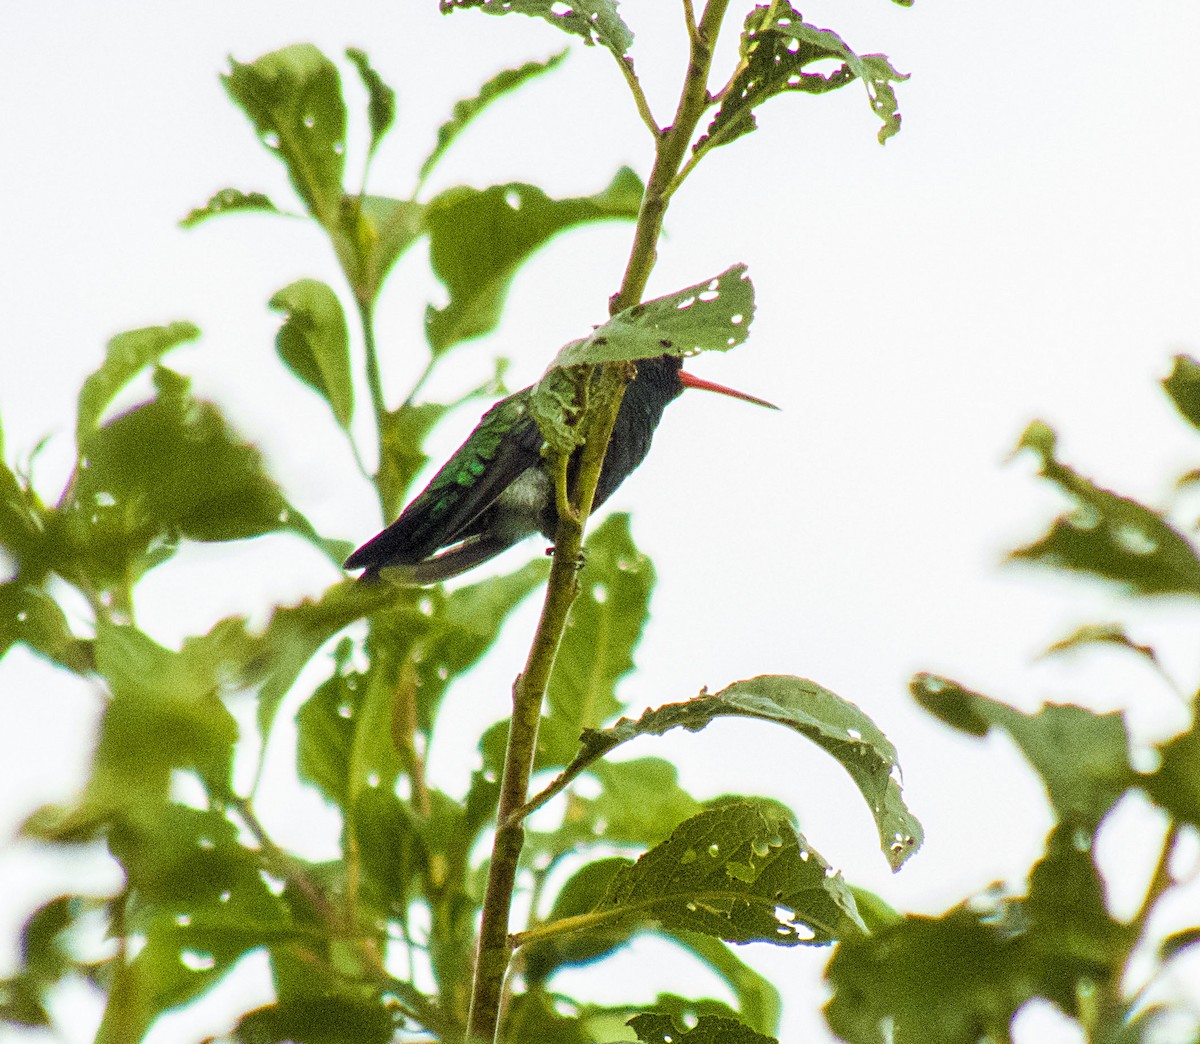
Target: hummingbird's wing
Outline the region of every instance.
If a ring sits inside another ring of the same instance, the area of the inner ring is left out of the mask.
[[[486,413],[472,434],[393,523],[353,553],[345,562],[345,568],[367,567],[370,572],[392,565],[410,565],[422,562],[440,550],[480,533],[472,526],[510,485],[541,462],[542,435],[528,409],[529,395],[528,388],[500,401]]]

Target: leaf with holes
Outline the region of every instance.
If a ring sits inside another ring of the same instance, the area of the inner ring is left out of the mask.
[[[1031,449],[1041,459],[1041,475],[1058,486],[1078,503],[1075,511],[1056,520],[1043,538],[1010,554],[1011,561],[1027,561],[1088,574],[1121,583],[1141,595],[1185,594],[1200,598],[1200,562],[1191,543],[1156,512],[1135,501],[1104,490],[1056,459],[1056,435],[1049,426],[1036,421],[1024,432],[1017,449]]]
[[[265,194],[254,192],[247,193],[233,188],[226,188],[215,193],[204,206],[195,208],[178,223],[184,228],[191,228],[212,217],[228,213],[243,212],[254,212],[276,214],[283,214]]]
[[[558,353],[554,364],[559,367],[619,361],[634,361],[662,355],[690,356],[703,351],[726,351],[744,342],[748,336],[755,309],[753,285],[746,274],[746,265],[737,264],[711,279],[666,296],[636,305],[615,315],[586,338],[571,342]]]
[[[352,418],[354,405],[347,324],[340,301],[329,285],[314,279],[301,279],[278,291],[268,303],[271,308],[284,313],[285,319],[276,338],[277,353],[291,372],[325,399],[341,427],[348,429]]]
[[[455,140],[478,115],[494,101],[524,84],[529,80],[555,68],[564,60],[569,51],[564,50],[544,61],[533,61],[516,68],[504,70],[488,80],[474,97],[458,101],[453,108],[451,118],[438,129],[436,146],[421,166],[419,176],[421,183],[425,180]]]
[[[627,53],[633,42],[633,36],[617,12],[618,0],[498,0],[440,0],[440,9],[444,14],[456,10],[476,8],[491,16],[517,13],[540,18],[568,33],[581,37],[587,45],[602,44],[619,58]]]
[[[1121,712],[1101,714],[1073,705],[1047,704],[1031,715],[969,690],[951,680],[930,674],[917,674],[909,685],[918,704],[951,726],[972,735],[983,736],[994,727],[1006,730],[1043,780],[1059,821],[1093,831],[1108,811],[1137,780],[1128,760],[1129,738]]]
[[[590,197],[553,199],[532,185],[512,183],[479,190],[462,186],[442,193],[427,204],[426,222],[430,238],[430,260],[435,273],[449,291],[450,301],[444,308],[427,308],[425,333],[435,355],[466,339],[479,336],[496,328],[509,286],[519,266],[556,234],[579,224],[612,219],[633,220],[637,218],[644,186],[634,171],[623,167],[604,190]]]
[[[604,899],[595,909],[594,914],[661,923],[666,929],[692,931],[733,942],[763,941],[781,945],[822,944],[866,933],[844,880],[773,807],[760,802],[729,802],[705,811],[681,824],[669,838],[615,875]]]
[[[640,1044],[778,1044],[776,1038],[761,1034],[735,1019],[713,1015],[701,1016],[691,1028],[680,1029],[669,1015],[658,1013],[642,1013],[630,1019],[627,1024],[636,1034]]]
[[[884,854],[895,871],[922,845],[922,826],[906,807],[898,780],[899,770],[895,748],[869,717],[855,705],[811,681],[793,676],[766,675],[733,684],[720,692],[646,711],[637,721],[623,719],[610,728],[588,732],[568,772],[592,763],[622,743],[641,735],[661,735],[676,727],[698,732],[720,716],[748,717],[783,725],[810,739],[842,764],[857,785],[874,816]]]
[[[338,69],[319,49],[310,44],[296,44],[268,54],[247,65],[231,59],[231,70],[221,78],[230,96],[249,117],[263,143],[284,162],[293,186],[311,214],[327,228],[335,228],[341,202],[346,128],[346,114]]]
[[[883,54],[858,55],[835,33],[804,22],[802,15],[787,2],[757,7],[747,16],[740,46],[741,63],[737,74],[721,97],[720,106],[705,135],[694,144],[695,153],[729,143],[757,128],[753,109],[772,97],[788,92],[819,94],[836,90],[858,79],[864,84],[872,110],[884,123],[877,136],[881,144],[900,130],[900,117],[892,83],[909,79],[895,70]],[[843,63],[829,74],[805,70],[812,64],[831,60]]]
[[[345,53],[348,59],[354,63],[368,91],[368,115],[371,133],[368,155],[373,155],[383,137],[391,126],[395,118],[396,104],[395,92],[371,65],[366,52],[355,48],[348,48]]]

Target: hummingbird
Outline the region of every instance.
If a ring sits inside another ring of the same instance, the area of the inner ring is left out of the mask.
[[[457,576],[490,559],[536,532],[553,541],[558,521],[554,484],[542,454],[544,439],[530,408],[533,385],[500,400],[484,415],[473,432],[394,522],[351,554],[344,564],[346,569],[365,568],[361,580],[373,580],[385,569],[389,580],[402,586],[426,586]],[[599,507],[645,458],[666,405],[689,387],[712,391],[777,410],[767,401],[697,377],[682,370],[682,359],[671,354],[640,360],[621,401],[596,488],[593,508]]]

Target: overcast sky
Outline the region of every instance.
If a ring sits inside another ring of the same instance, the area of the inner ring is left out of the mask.
[[[782,97],[760,109],[758,132],[710,155],[673,202],[649,295],[666,293],[746,262],[758,293],[752,338],[733,354],[689,363],[694,372],[772,398],[779,415],[693,392],[669,408],[648,461],[609,503],[633,511],[635,536],[660,573],[652,620],[624,694],[636,710],[767,671],[805,675],[863,706],[899,746],[909,803],[927,827],[926,848],[895,878],[880,855],[868,813],[846,777],[796,738],[729,724],[633,753],[678,756],[686,783],[702,796],[735,790],[788,800],[812,844],[848,875],[903,908],[936,913],[1000,878],[1022,879],[1051,821],[1038,783],[1005,739],[969,740],[943,728],[912,705],[905,686],[914,670],[934,669],[1029,710],[1047,699],[1126,709],[1139,742],[1171,734],[1186,723],[1180,702],[1143,670],[1108,652],[1043,662],[1035,654],[1085,621],[1128,620],[1135,639],[1156,644],[1186,690],[1197,685],[1196,607],[1173,601],[1135,608],[1098,585],[999,565],[1004,551],[1034,538],[1062,503],[1035,479],[1031,460],[1005,461],[1026,423],[1037,416],[1059,429],[1063,457],[1111,488],[1163,505],[1200,448],[1157,386],[1175,351],[1200,352],[1200,215],[1193,70],[1200,9],[1192,0],[963,3],[816,0],[802,11],[861,53],[882,51],[913,79],[898,88],[904,130],[884,147],[859,85],[822,98]],[[56,496],[70,463],[75,394],[115,331],[187,318],[205,335],[168,357],[261,448],[292,499],[326,534],[360,542],[379,528],[377,509],[318,398],[279,375],[269,297],[304,275],[342,285],[323,238],[306,223],[232,217],[184,232],[177,220],[229,184],[291,203],[286,177],[218,83],[230,55],[243,62],[291,42],[312,41],[340,61],[346,46],[362,47],[400,96],[398,126],[374,160],[372,191],[405,196],[449,108],[497,70],[559,51],[567,38],[533,19],[437,14],[435,2],[67,3],[9,6],[0,17],[0,76],[5,146],[0,182],[0,406],[10,463],[50,434],[38,473],[43,495]],[[500,102],[456,145],[426,189],[527,179],[557,196],[594,193],[625,163],[647,175],[651,143],[606,52],[575,46],[563,67]],[[497,333],[458,350],[430,393],[454,394],[486,377],[496,353],[511,358],[510,387],[535,380],[559,346],[601,321],[628,254],[631,225],[613,222],[558,239],[521,272]],[[0,831],[7,835],[40,802],[69,799],[83,779],[98,693],[16,649],[0,665]],[[226,549],[187,548],[139,589],[139,620],[162,642],[323,589],[337,574],[294,540],[276,537]],[[66,886],[116,880],[100,859],[65,870],[21,845],[0,850],[0,966],[15,959],[13,934],[31,907]],[[387,389],[395,401],[423,366],[420,317],[434,289],[414,255],[389,286],[378,318]],[[668,122],[684,60],[675,2],[626,0],[620,9],[638,38],[633,51],[659,122]],[[825,952],[740,950],[786,992],[785,1040],[822,1040],[818,978]],[[1131,806],[1101,839],[1116,911],[1130,914],[1158,846],[1154,816]],[[535,611],[527,605],[500,653],[454,692],[449,709],[487,722],[501,717]],[[467,735],[434,751],[434,770],[459,787],[474,745]],[[342,65],[352,123],[349,171],[362,156],[365,99],[351,67]],[[437,430],[435,457],[451,451],[478,419],[474,406]],[[269,821],[285,843],[311,843],[282,811]],[[153,1040],[194,1040],[197,1022],[168,1022]],[[71,999],[81,1041],[94,1014],[84,995]],[[1029,1023],[1027,1040],[1071,1040],[1059,1030]],[[505,569],[542,550],[531,541],[500,561]],[[736,42],[738,3],[724,43]],[[226,1029],[219,1010],[202,1029]],[[1167,988],[1186,993],[1183,972]]]

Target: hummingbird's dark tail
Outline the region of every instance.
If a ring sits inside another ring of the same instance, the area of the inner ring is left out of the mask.
[[[523,538],[522,534],[514,539],[505,539],[495,536],[480,536],[471,538],[446,551],[415,563],[393,564],[369,567],[359,579],[369,583],[382,578],[395,585],[405,587],[429,586],[457,576],[502,553]]]

